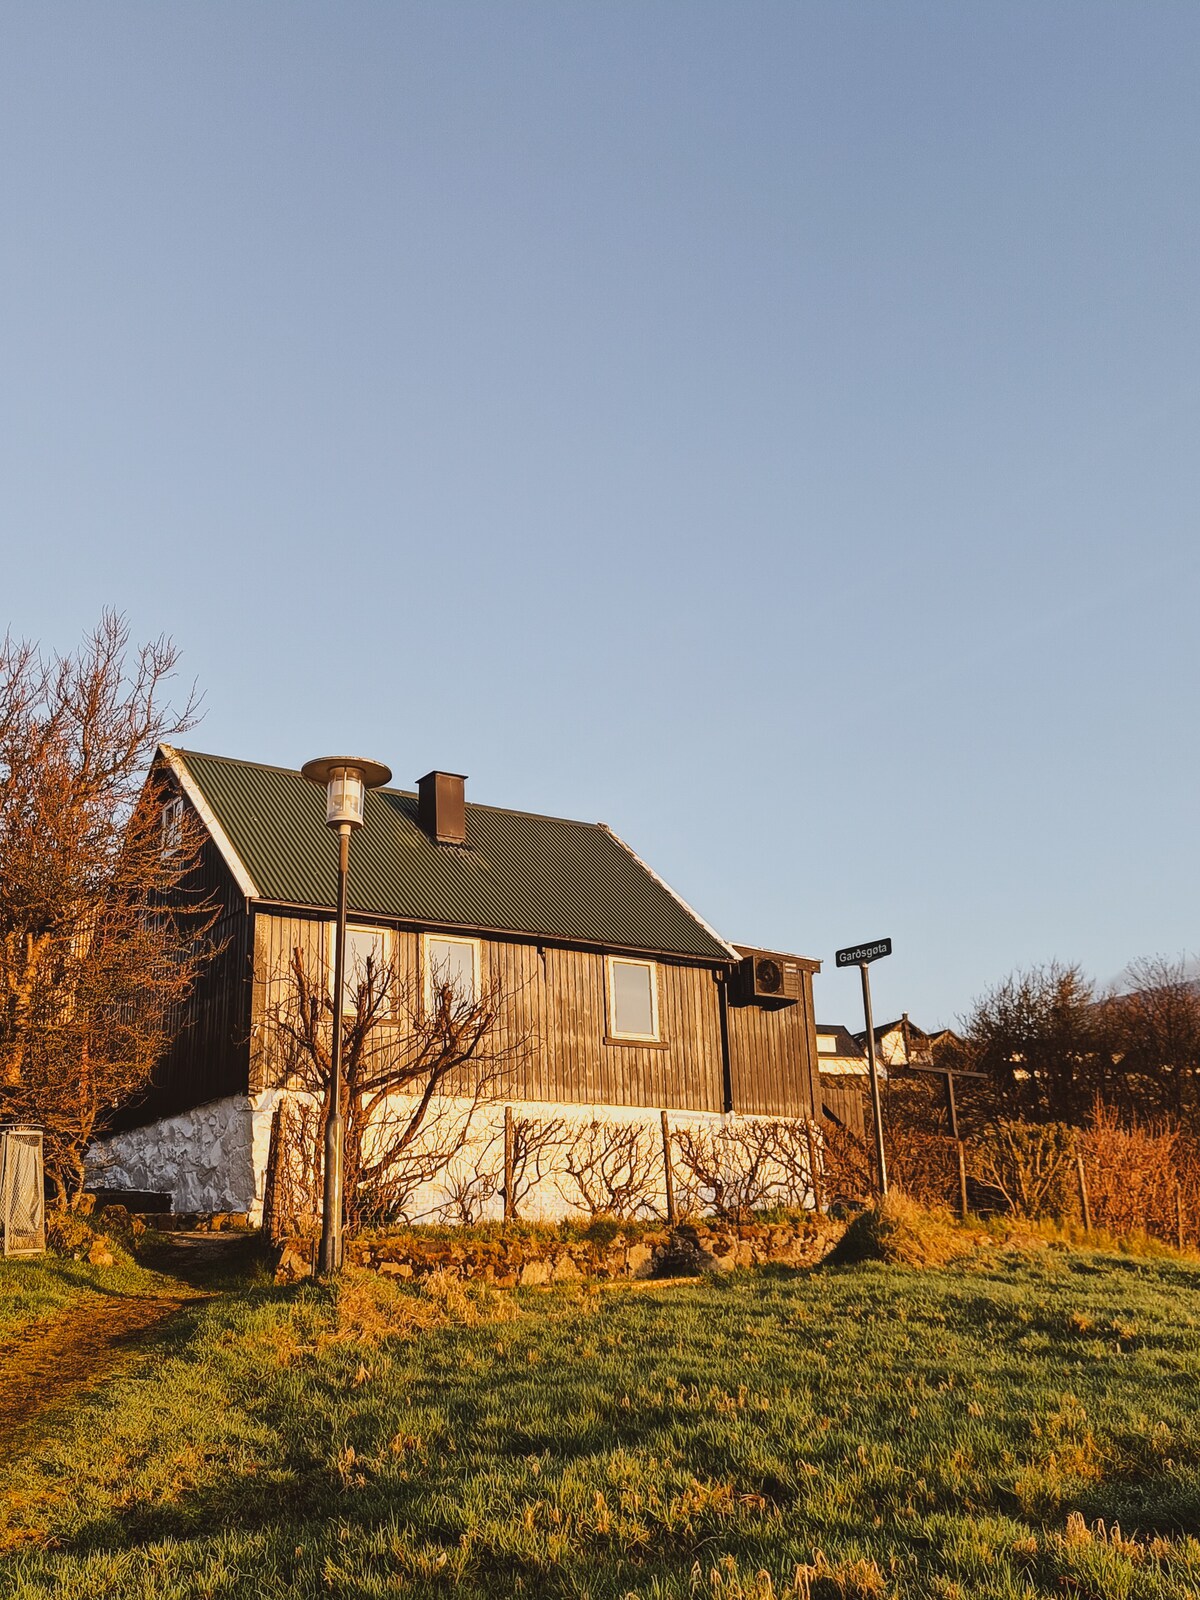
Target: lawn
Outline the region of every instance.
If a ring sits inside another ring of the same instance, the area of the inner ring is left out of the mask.
[[[1053,1248],[980,1254],[968,1264],[924,1271],[874,1263],[603,1291],[409,1295],[375,1279],[351,1278],[343,1291],[252,1287],[190,1309],[117,1377],[48,1417],[38,1448],[3,1469],[0,1594],[28,1597],[393,1596],[757,1597],[803,1594],[814,1600],[995,1600],[1070,1594],[1116,1600],[1194,1600],[1200,1589],[1200,1265]]]
[[[114,1295],[151,1295],[164,1292],[164,1279],[133,1264],[103,1268],[65,1257],[49,1255],[42,1258],[0,1258],[0,1342],[12,1339],[30,1326],[45,1322],[67,1309]]]

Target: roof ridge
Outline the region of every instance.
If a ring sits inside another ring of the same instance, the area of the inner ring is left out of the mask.
[[[470,809],[492,811],[506,815],[526,817],[612,833],[604,822],[589,822],[583,819],[566,817],[551,813],[531,811],[525,808],[507,807],[467,799],[464,803]],[[185,759],[193,757],[209,760],[302,778],[300,768],[289,768],[276,763],[267,763],[209,752],[177,749],[177,754]],[[406,790],[394,785],[385,785],[374,791],[380,794],[391,794],[414,800],[419,798],[417,790]]]

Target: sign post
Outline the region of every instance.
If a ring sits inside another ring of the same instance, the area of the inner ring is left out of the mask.
[[[860,970],[865,1018],[869,1076],[873,1115],[876,1162],[880,1197],[887,1197],[888,1183],[882,1113],[874,1035],[868,969],[870,963],[892,953],[892,940],[888,938],[838,950],[835,954],[835,965],[840,968],[857,965]]]

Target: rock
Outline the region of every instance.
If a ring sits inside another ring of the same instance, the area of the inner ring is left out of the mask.
[[[411,1279],[413,1275],[413,1267],[407,1263],[394,1261],[385,1261],[380,1263],[377,1269],[381,1275],[402,1279]]]
[[[91,1265],[103,1268],[116,1266],[115,1258],[104,1240],[100,1238],[93,1243],[87,1254],[87,1260]]]
[[[309,1277],[311,1273],[311,1267],[306,1253],[293,1244],[286,1244],[281,1254],[275,1270],[275,1282],[279,1284],[293,1283]]]
[[[519,1276],[519,1283],[523,1286],[543,1286],[549,1283],[551,1279],[551,1267],[546,1261],[532,1260],[527,1262],[522,1266]]]
[[[654,1253],[650,1245],[644,1242],[638,1242],[629,1246],[626,1254],[625,1269],[629,1276],[635,1278],[645,1278],[651,1275]]]

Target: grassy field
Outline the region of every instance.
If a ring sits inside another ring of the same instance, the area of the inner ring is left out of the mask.
[[[445,1283],[420,1296],[354,1277],[341,1290],[250,1288],[189,1310],[118,1376],[48,1416],[36,1445],[0,1475],[0,1594],[25,1597],[394,1596],[757,1597],[797,1594],[815,1600],[1000,1600],[1065,1594],[1114,1600],[1195,1600],[1200,1583],[1200,1265],[1048,1248],[978,1255],[967,1264],[925,1271],[873,1263],[641,1288],[470,1296]]]
[[[0,1341],[11,1339],[27,1327],[49,1319],[73,1306],[116,1294],[147,1295],[162,1291],[163,1279],[133,1264],[104,1269],[57,1255],[38,1259],[28,1258],[0,1259]]]

